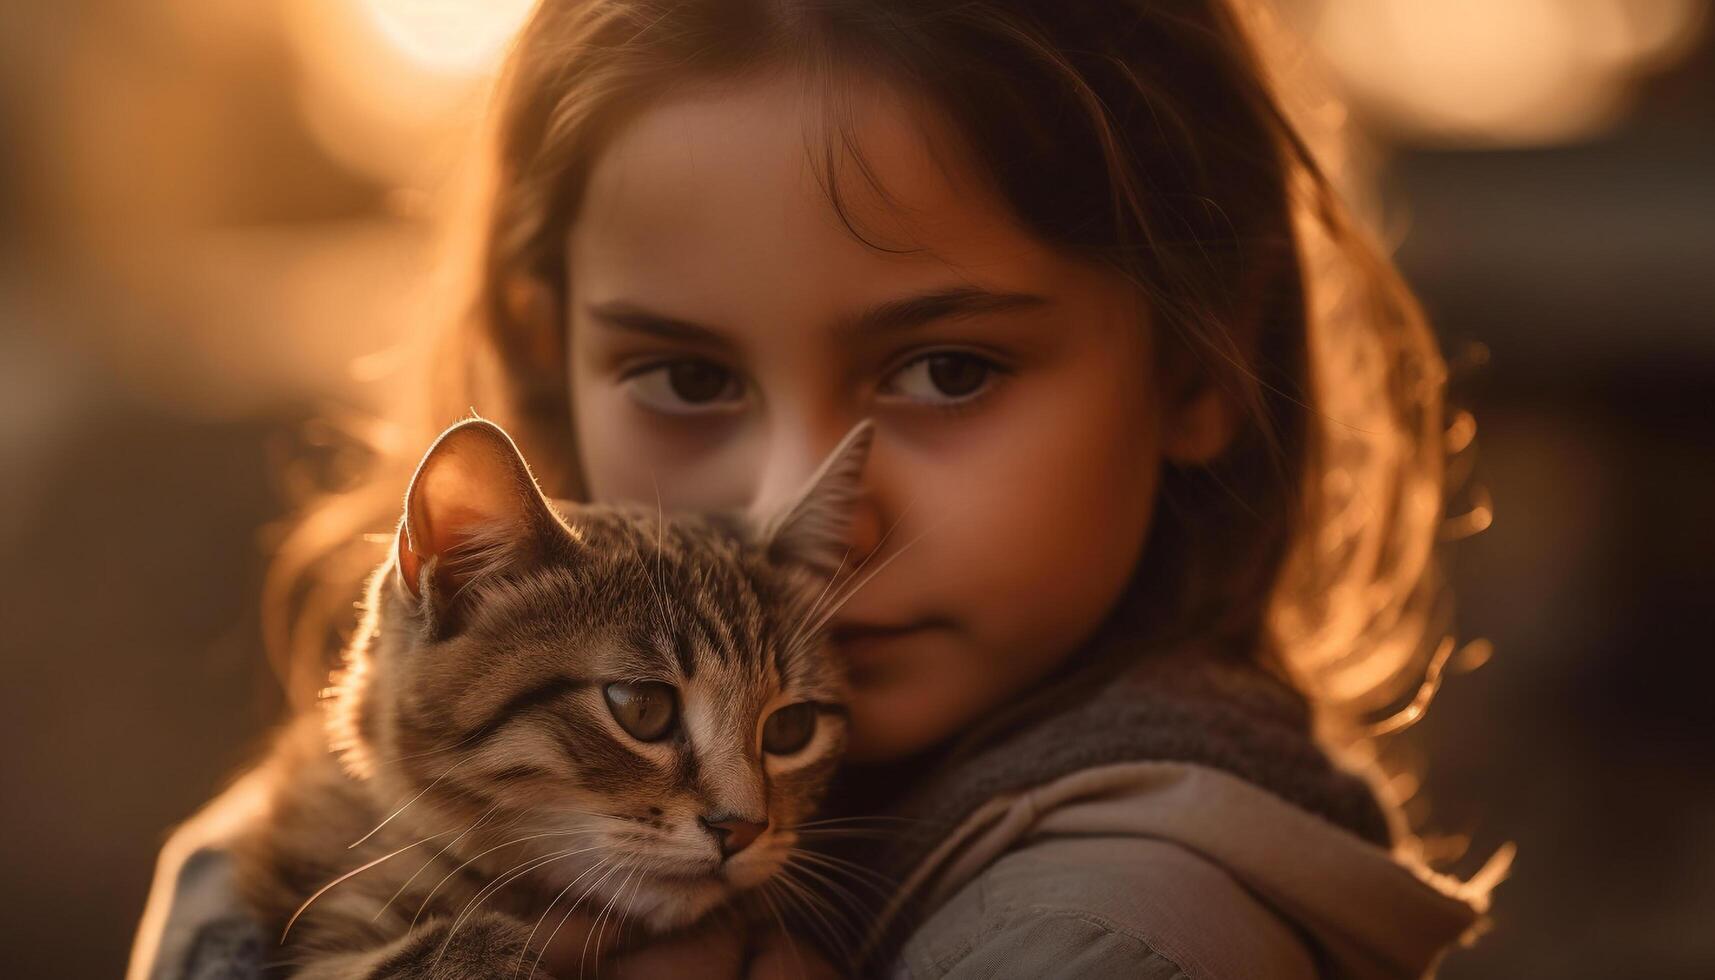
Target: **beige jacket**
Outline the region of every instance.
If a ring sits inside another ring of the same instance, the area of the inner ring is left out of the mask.
[[[1505,875],[1511,849],[1499,853],[1468,883],[1433,873],[1224,772],[1181,762],[1130,762],[1080,770],[1029,790],[993,799],[973,813],[912,874],[889,912],[931,910],[904,945],[893,973],[916,978],[1037,977],[1286,978],[1395,978],[1427,976],[1451,946],[1474,937],[1483,926],[1489,890]]]

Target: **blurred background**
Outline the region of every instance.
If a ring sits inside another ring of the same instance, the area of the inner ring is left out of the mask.
[[[306,489],[298,459],[326,448],[311,420],[383,406],[401,342],[431,321],[432,210],[459,167],[494,66],[529,5],[525,0],[0,0],[0,643],[6,671],[0,763],[7,809],[0,944],[8,977],[119,975],[162,839],[253,753],[281,703],[264,654],[258,596],[277,521]],[[1282,0],[1277,9],[1347,101],[1353,188],[1378,203],[1383,226],[1459,367],[1453,397],[1479,427],[1473,486],[1487,490],[1494,522],[1451,552],[1460,634],[1493,642],[1489,663],[1453,679],[1405,746],[1430,761],[1416,804],[1481,856],[1508,839],[1521,847],[1513,878],[1499,889],[1495,933],[1445,964],[1447,978],[1715,975],[1715,743],[1707,703],[1715,685],[1715,142],[1715,29],[1701,0]]]

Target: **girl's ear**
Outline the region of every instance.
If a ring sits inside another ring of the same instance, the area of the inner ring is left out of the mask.
[[[1240,411],[1236,398],[1219,385],[1206,382],[1195,392],[1167,411],[1164,419],[1162,453],[1170,462],[1186,466],[1203,465],[1211,462],[1224,452],[1236,436],[1239,427]]]
[[[830,453],[796,496],[772,514],[751,515],[773,561],[804,566],[824,575],[833,575],[849,550],[848,538],[854,510],[862,491],[861,476],[874,439],[874,423],[866,418],[853,427]]]
[[[1275,251],[1257,255],[1241,286],[1240,294],[1246,298],[1227,322],[1224,357],[1239,369],[1214,373],[1181,348],[1167,365],[1170,382],[1166,389],[1181,393],[1163,412],[1162,454],[1169,462],[1183,466],[1207,465],[1225,453],[1239,434],[1249,402],[1260,383],[1251,371],[1257,360],[1261,331],[1268,318],[1270,304],[1282,302],[1284,296],[1302,304],[1302,295],[1297,285],[1298,265],[1285,260]]]
[[[566,534],[565,528],[546,500],[510,437],[496,424],[473,417],[447,429],[428,450],[411,481],[397,541],[397,565],[404,587],[442,619],[461,588],[476,576],[539,553],[554,534]]]

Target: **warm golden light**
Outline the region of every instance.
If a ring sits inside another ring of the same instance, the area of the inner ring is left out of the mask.
[[[504,49],[533,6],[533,0],[356,0],[351,4],[368,23],[379,39],[428,70],[461,75],[487,75],[499,60]]]
[[[1593,134],[1618,118],[1629,103],[1631,86],[1638,77],[1676,62],[1692,47],[1706,19],[1707,5],[1697,0],[1480,0],[1322,0],[1310,29],[1313,42],[1340,78],[1353,102],[1374,120],[1404,138],[1439,143],[1513,145],[1559,142]]]
[[[483,108],[486,86],[533,5],[531,0],[302,0],[287,0],[283,10],[290,40],[300,60],[299,100],[312,133],[337,160],[394,186],[422,187],[452,163],[459,134],[467,133]]]

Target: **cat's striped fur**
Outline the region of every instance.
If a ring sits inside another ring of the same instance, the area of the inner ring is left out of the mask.
[[[472,419],[449,430],[425,458],[409,494],[395,554],[371,578],[361,628],[316,717],[301,718],[287,730],[264,765],[274,794],[271,818],[239,846],[240,882],[247,898],[283,940],[276,960],[301,976],[484,976],[529,975],[535,949],[573,905],[662,931],[688,924],[776,874],[836,766],[844,735],[843,678],[822,647],[817,619],[828,604],[827,579],[869,440],[868,426],[853,430],[798,499],[768,518],[660,517],[658,511],[548,504],[506,435],[490,423]],[[656,741],[633,736],[609,701],[647,684],[670,684],[675,720]],[[813,716],[814,730],[800,749],[764,752],[764,728],[777,711],[794,703],[798,734]]]

